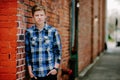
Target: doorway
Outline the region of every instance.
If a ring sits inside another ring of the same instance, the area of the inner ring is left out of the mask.
[[[71,0],[71,4],[70,9],[71,7],[70,12],[70,18],[71,22],[70,20],[71,24],[71,28],[70,33],[71,33],[70,36],[71,34],[70,38],[71,42],[70,40],[70,67],[73,71],[73,76],[72,74],[71,78],[74,78],[78,76],[78,19],[79,5],[79,0]]]

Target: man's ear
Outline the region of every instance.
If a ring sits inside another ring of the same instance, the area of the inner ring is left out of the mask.
[[[34,17],[32,15],[32,22],[35,23]]]
[[[45,18],[46,23],[48,21],[49,17],[47,15]]]

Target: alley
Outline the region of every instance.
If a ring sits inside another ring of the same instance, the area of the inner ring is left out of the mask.
[[[79,80],[120,80],[120,47],[115,47],[114,43],[113,45],[112,43],[111,46],[110,45],[106,51],[105,51],[103,55],[101,55],[99,59],[96,63],[88,72],[83,78],[79,78]]]

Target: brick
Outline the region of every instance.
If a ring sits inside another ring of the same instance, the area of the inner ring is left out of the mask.
[[[26,76],[26,72],[24,72],[26,71],[22,72],[22,76],[23,78],[25,74]]]
[[[17,72],[18,72],[22,71],[21,67],[17,67]]]
[[[25,70],[25,66],[18,66],[17,68],[17,72],[21,72],[21,71]]]
[[[8,21],[8,16],[3,15],[2,17],[0,14],[0,21]]]
[[[29,2],[29,0],[24,0],[24,3],[28,5],[30,5]]]
[[[0,66],[2,67],[15,68],[16,66],[16,61],[14,60],[15,61],[5,60],[7,61],[2,61],[0,62]]]
[[[0,38],[1,36],[0,41],[8,41],[9,37],[9,35],[1,34],[0,33]]]
[[[25,66],[23,66],[21,67],[22,71],[26,69]]]
[[[0,28],[0,34],[4,34],[4,35],[9,33],[9,29],[7,28]]]
[[[22,74],[20,73],[16,75],[18,80],[20,78],[22,77]]]
[[[21,59],[21,54],[17,54],[17,60],[20,59]]]
[[[13,47],[9,49],[12,54],[16,54],[17,51],[15,50],[17,50],[15,46],[15,48]]]
[[[17,34],[21,34],[21,29],[18,28],[17,30]]]
[[[1,8],[3,9],[0,9],[0,14],[4,14],[5,16],[5,13],[10,13],[8,14],[6,15],[13,15],[17,13],[17,9],[15,8],[7,8],[7,11],[5,8]]]
[[[0,48],[0,52],[1,50],[0,54],[7,54],[11,53],[16,52],[15,48],[7,48],[3,47],[5,48]]]
[[[8,10],[10,15],[11,14],[17,14],[17,8],[16,7],[14,8],[9,8]]]
[[[17,28],[15,27],[13,27],[9,29],[9,32],[10,36],[16,36],[17,32]]]
[[[9,59],[8,57],[10,56],[7,54],[0,54],[0,61],[10,60]]]
[[[5,48],[9,47],[9,41],[0,41],[0,47],[3,47],[1,48],[5,47]]]
[[[18,60],[17,62],[17,66],[24,65],[25,63],[25,59],[21,59],[23,60]]]
[[[23,16],[18,16],[18,20],[17,18],[18,21],[23,21]],[[23,14],[21,13],[20,13],[18,14]],[[20,10],[20,12],[21,12],[21,11]]]
[[[17,9],[17,14],[22,15],[24,15],[24,10],[20,9]]]
[[[0,5],[0,9],[2,9],[11,8],[9,7],[13,8],[17,6],[17,4],[14,0],[14,2],[10,2],[6,0],[6,2],[2,1],[3,2],[0,2],[1,7]],[[3,6],[6,5],[8,6]]]
[[[19,3],[17,4],[17,8],[23,9],[23,4]]]
[[[1,35],[0,33],[0,38],[1,36],[0,41],[6,41],[15,40],[15,37],[13,40],[9,34],[6,35],[2,33]],[[2,32],[3,32],[3,31],[2,30]]]
[[[16,21],[17,20],[17,16],[15,15],[11,15],[13,16],[9,16],[8,19],[11,21]]]
[[[11,67],[7,66],[8,67],[0,67],[0,74],[11,74],[9,73],[13,74],[16,74],[16,68],[15,67]]]
[[[6,74],[2,73],[4,74],[0,74],[0,80],[16,80],[16,74]]]
[[[12,8],[16,8],[17,7],[17,3],[16,0],[13,2],[9,2],[8,5],[9,6]]]
[[[0,31],[0,37],[3,37],[1,38],[0,39],[0,40],[4,41],[8,41],[12,40],[12,41],[16,40],[16,35],[17,31],[16,33],[17,29],[13,27],[12,26],[10,30],[8,26],[8,29],[7,27],[2,27]],[[9,27],[9,24],[7,24],[8,25]]]
[[[10,57],[10,60],[15,61],[16,59],[16,53],[12,53]],[[16,51],[15,50],[15,52],[16,52]]]
[[[0,0],[0,2],[16,2],[16,0]]]
[[[36,4],[32,1],[30,1],[30,6],[32,6]]]
[[[10,53],[10,49],[8,48],[0,48],[0,54],[6,54]]]
[[[13,47],[16,48],[17,46],[17,42],[15,41],[10,41],[10,45],[13,49]]]
[[[15,35],[9,35],[8,39],[6,40],[12,41],[16,41],[17,40],[17,36]]]
[[[21,46],[25,46],[24,42],[17,42],[17,46],[20,47]]]
[[[16,27],[17,25],[18,24],[14,21],[12,22],[0,22],[0,24],[1,28],[5,27],[3,28],[8,27],[6,28],[12,27]]]
[[[33,22],[32,18],[27,18],[27,21],[31,23]]]
[[[22,55],[21,53],[21,58],[25,58],[25,53],[23,53]]]

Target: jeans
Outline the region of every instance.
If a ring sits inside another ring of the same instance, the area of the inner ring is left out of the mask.
[[[37,77],[37,79],[33,78],[30,79],[33,80],[57,80],[57,75],[48,75],[50,76],[42,77]]]

